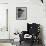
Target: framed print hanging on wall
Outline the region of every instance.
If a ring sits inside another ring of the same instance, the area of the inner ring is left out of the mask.
[[[16,20],[26,20],[27,18],[27,7],[16,7]]]

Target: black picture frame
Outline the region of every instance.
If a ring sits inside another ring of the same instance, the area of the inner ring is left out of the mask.
[[[27,20],[27,7],[16,7],[16,20]]]

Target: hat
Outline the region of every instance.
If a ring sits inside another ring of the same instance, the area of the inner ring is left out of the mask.
[[[19,11],[23,11],[25,10],[19,9],[17,10]]]

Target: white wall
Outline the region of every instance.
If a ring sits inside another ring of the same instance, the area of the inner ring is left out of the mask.
[[[8,3],[8,0],[0,0],[0,3]]]
[[[26,1],[26,0],[9,0],[9,30],[11,33],[10,33],[11,34],[11,37],[16,30],[18,30],[19,32],[23,30],[26,30],[27,29],[27,22],[32,23],[35,22],[35,23],[40,23],[42,25],[43,28],[43,36],[44,36],[44,41],[46,41],[46,37],[45,34],[46,34],[46,15],[45,15],[45,4],[42,4],[40,0],[28,0]],[[27,7],[27,20],[16,20],[16,7]],[[12,38],[12,37],[11,38]]]
[[[45,16],[45,4],[43,5],[40,0],[31,0],[28,2],[28,0],[27,0],[27,2],[25,2],[26,0],[8,0],[6,1],[6,0],[1,0],[0,2],[8,2],[9,4],[8,6],[9,6],[9,14],[8,14],[9,16],[8,17],[9,19],[8,20],[9,22],[8,23],[9,23],[9,30],[11,32],[10,34],[11,34],[11,36],[13,35],[14,32],[15,32],[17,29],[19,32],[23,30],[26,30],[27,28],[26,27],[27,27],[27,22],[29,22],[29,23],[33,23],[33,22],[40,23],[43,26],[43,35],[44,35],[44,40],[46,45],[46,37],[45,34],[46,34],[46,16]],[[27,7],[27,20],[16,20],[16,7]],[[13,37],[10,37],[13,38]],[[9,1],[9,2],[8,1]],[[45,2],[45,1],[44,1]]]

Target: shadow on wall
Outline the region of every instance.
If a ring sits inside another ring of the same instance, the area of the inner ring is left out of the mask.
[[[44,43],[43,31],[43,27],[44,26],[40,25],[40,38],[42,41],[42,45],[45,46]]]

